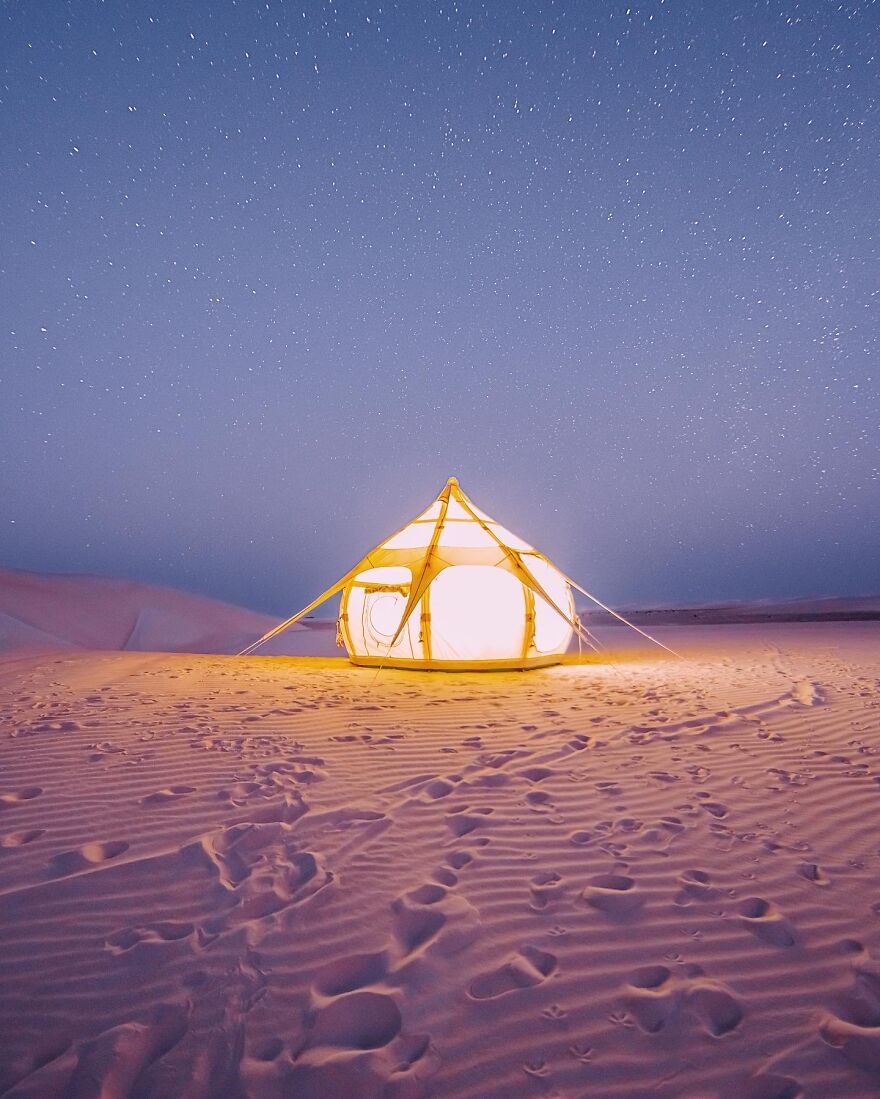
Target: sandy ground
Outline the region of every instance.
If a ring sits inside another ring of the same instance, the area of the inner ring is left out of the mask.
[[[353,669],[345,661],[71,651],[6,658],[0,676],[0,1095],[11,1096],[369,1099],[374,1096],[784,1099],[877,1096],[880,1091],[880,635],[876,623],[665,629],[660,636],[686,653],[684,662],[632,652],[613,665],[586,664],[518,674],[452,675]]]

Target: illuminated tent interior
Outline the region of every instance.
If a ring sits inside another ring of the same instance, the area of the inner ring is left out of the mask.
[[[616,617],[621,618],[560,572],[547,557],[477,508],[460,488],[456,479],[451,477],[435,501],[411,522],[369,552],[350,571],[306,607],[264,635],[239,655],[247,655],[340,592],[339,634],[353,664],[390,667],[445,670],[525,669],[558,663],[575,635],[593,649],[597,642],[577,618],[572,593],[573,586]]]

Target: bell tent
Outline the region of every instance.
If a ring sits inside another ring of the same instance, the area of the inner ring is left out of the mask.
[[[558,663],[575,634],[593,648],[595,641],[576,616],[571,587],[575,587],[616,617],[620,617],[560,572],[547,557],[474,506],[454,478],[450,478],[435,501],[411,522],[377,546],[335,584],[299,612],[266,634],[240,653],[245,656],[340,592],[339,632],[352,662],[358,665],[441,670],[526,669]]]

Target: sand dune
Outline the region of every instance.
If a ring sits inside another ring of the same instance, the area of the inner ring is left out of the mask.
[[[343,661],[85,652],[21,655],[0,666],[0,1094],[11,1097],[404,1097],[487,1099],[539,1096],[777,1099],[875,1096],[880,1073],[880,847],[873,824],[880,796],[880,630],[857,624],[665,629],[661,637],[688,656],[681,662],[633,650],[610,664],[592,663],[518,674],[451,675],[355,669]]]
[[[235,653],[276,624],[278,619],[208,598],[152,584],[94,576],[45,574],[0,568],[0,652],[74,647],[100,650]],[[306,625],[298,625],[268,646],[266,652],[319,655],[330,650],[323,635],[310,634]]]
[[[0,652],[43,650],[74,647],[68,640],[34,626],[11,615],[0,612]]]

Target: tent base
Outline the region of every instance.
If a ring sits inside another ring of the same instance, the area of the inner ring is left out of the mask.
[[[425,660],[393,657],[387,658],[349,654],[349,661],[357,666],[419,671],[482,672],[523,670],[553,666],[562,662],[564,656],[558,653],[529,657],[479,661],[475,660]]]

